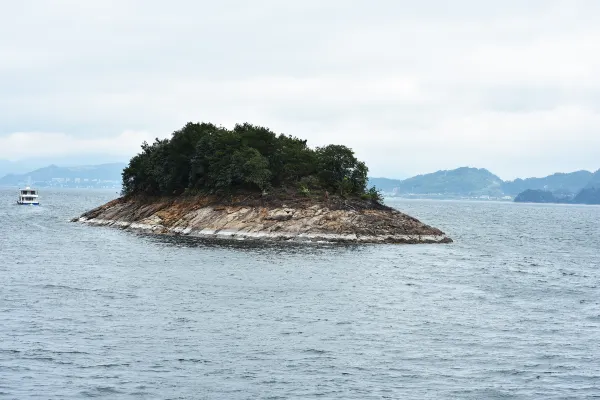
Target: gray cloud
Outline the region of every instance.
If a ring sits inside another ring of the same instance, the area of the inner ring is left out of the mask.
[[[263,0],[251,1],[118,1],[30,0],[4,5],[0,20],[0,158],[99,153],[126,158],[135,153],[141,140],[166,136],[189,120],[204,120],[226,125],[247,121],[271,127],[275,130],[308,138],[311,144],[346,143],[369,163],[373,175],[398,176],[466,165],[487,167],[505,178],[600,167],[599,134],[600,53],[596,50],[600,39],[600,3],[593,0],[480,2],[475,0],[441,1],[287,1]]]

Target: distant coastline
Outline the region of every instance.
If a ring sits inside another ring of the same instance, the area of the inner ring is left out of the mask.
[[[108,189],[121,190],[121,174],[126,165],[123,163],[111,163],[107,164],[68,167],[61,167],[54,165],[34,170],[27,173],[19,174],[10,174],[6,175],[0,179],[0,187],[22,187],[28,185],[34,186],[37,188],[65,188]]]
[[[504,181],[486,169],[470,168],[464,167],[453,170],[441,171],[401,180],[396,179],[368,177],[368,185],[376,187],[384,196],[392,198],[483,201],[512,201],[528,190],[535,190],[552,193],[556,198],[551,202],[562,203],[572,202],[583,189],[600,188],[600,174],[587,171],[577,171],[569,173],[558,173],[540,178],[517,179],[513,181]],[[123,163],[114,163],[85,166],[63,167],[52,165],[22,174],[8,174],[0,179],[0,187],[15,188],[25,186],[29,181],[34,187],[43,188],[109,189],[120,192],[122,188],[122,174],[127,164]],[[592,200],[582,200],[578,203],[583,204]]]
[[[385,195],[391,197],[414,198],[475,200],[512,201],[522,193],[528,190],[538,190],[554,193],[557,198],[567,198],[574,199],[580,192],[594,188],[600,188],[600,170],[594,173],[587,171],[577,171],[569,173],[557,173],[540,178],[517,179],[513,181],[504,181],[496,175],[485,169],[463,167],[452,170],[445,170],[417,176],[403,180],[394,180],[386,178],[369,178],[369,182],[382,190]]]
[[[573,196],[569,194],[554,193],[549,191],[539,190],[527,190],[519,194],[514,201],[520,203],[542,203],[565,204],[596,205],[600,205],[600,190],[594,187],[582,189],[580,192]]]

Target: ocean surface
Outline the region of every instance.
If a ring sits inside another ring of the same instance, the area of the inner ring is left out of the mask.
[[[456,242],[450,245],[385,245],[279,244],[242,241],[220,242],[142,235],[121,230],[70,223],[69,219],[116,196],[114,191],[42,190],[42,207],[16,206],[16,191],[1,189],[0,194],[0,399],[289,399],[567,399],[600,398],[600,207],[447,201],[389,200],[391,205],[447,232]]]

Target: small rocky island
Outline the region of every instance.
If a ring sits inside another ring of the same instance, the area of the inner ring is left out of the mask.
[[[576,194],[570,193],[552,192],[541,190],[527,190],[519,194],[514,200],[515,202],[528,203],[550,203],[563,204],[600,205],[600,189],[593,187],[589,187],[581,190]]]
[[[560,197],[554,193],[544,190],[535,190],[529,189],[520,193],[515,197],[514,202],[529,203],[566,203],[570,201],[570,198],[566,196]]]
[[[379,243],[449,243],[453,241],[442,232],[383,204],[380,194],[374,187],[367,190],[367,166],[356,159],[353,150],[341,145],[331,145],[314,149],[307,146],[306,140],[275,133],[266,128],[247,124],[238,124],[231,130],[205,123],[188,123],[185,127],[173,133],[171,138],[143,144],[141,153],[133,157],[123,172],[123,196],[84,214],[73,221],[158,233],[222,238]]]

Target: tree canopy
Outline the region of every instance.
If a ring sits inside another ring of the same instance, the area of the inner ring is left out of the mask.
[[[314,149],[308,147],[306,141],[292,136],[275,133],[266,128],[246,123],[237,125],[231,130],[208,123],[188,123],[182,129],[175,131],[170,139],[156,140],[151,144],[144,142],[140,153],[133,157],[123,172],[123,195],[178,195],[189,191],[209,193],[233,193],[241,191],[267,191],[278,188],[294,188],[303,193],[326,190],[344,196],[365,196],[379,201],[378,193],[374,188],[366,190],[368,169],[365,164],[357,159],[351,149],[342,145],[331,145]]]

